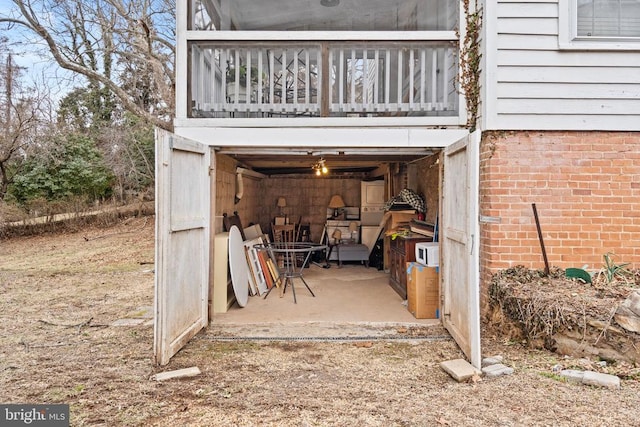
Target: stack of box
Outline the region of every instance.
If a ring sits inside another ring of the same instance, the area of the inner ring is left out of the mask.
[[[407,210],[403,211],[390,211],[386,212],[381,222],[381,225],[385,225],[385,228],[387,232],[401,228],[409,229],[410,221],[416,217],[416,213],[415,210]]]
[[[407,289],[408,309],[417,319],[435,319],[439,318],[440,309],[439,286],[439,278],[438,267],[428,267],[422,264],[415,262],[407,262]]]

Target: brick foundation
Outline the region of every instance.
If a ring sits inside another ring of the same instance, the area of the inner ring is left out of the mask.
[[[480,215],[500,217],[501,223],[481,223],[481,282],[485,288],[493,272],[517,265],[540,269],[544,267],[543,259],[531,204],[536,203],[549,264],[562,268],[587,266],[590,271],[602,268],[604,254],[613,252],[615,263],[630,263],[633,268],[640,268],[640,132],[489,132],[484,134],[480,149]]]

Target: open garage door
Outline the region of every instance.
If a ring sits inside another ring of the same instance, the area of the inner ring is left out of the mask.
[[[443,323],[473,365],[480,369],[481,358],[480,341],[479,292],[479,239],[478,208],[479,146],[481,133],[477,131],[446,148],[444,152],[443,168],[441,249],[442,253]]]
[[[192,337],[207,325],[209,253],[209,231],[210,189],[209,180],[210,148],[198,143],[158,129],[156,133],[156,250],[154,348],[156,362],[163,366]]]

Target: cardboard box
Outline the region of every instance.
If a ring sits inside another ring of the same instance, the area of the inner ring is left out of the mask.
[[[402,226],[409,228],[410,221],[418,215],[413,211],[389,211],[385,213],[385,214],[380,224],[384,224],[386,231],[390,231],[395,230]]]
[[[439,278],[439,272],[438,267],[428,267],[416,262],[406,262],[407,272],[407,289],[408,309],[417,319],[435,319],[439,318],[440,310]]]

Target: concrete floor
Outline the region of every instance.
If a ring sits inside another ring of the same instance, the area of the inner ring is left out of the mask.
[[[436,326],[442,323],[437,319],[416,319],[407,309],[406,305],[401,298],[389,285],[389,274],[355,263],[344,264],[341,268],[333,263],[329,269],[322,268],[315,265],[304,269],[303,276],[316,297],[313,297],[299,278],[293,279],[297,300],[295,304],[291,287],[287,287],[285,294],[281,296],[279,289],[274,289],[265,300],[262,296],[250,297],[245,307],[241,308],[235,303],[226,313],[214,314],[213,324],[224,328],[225,325],[270,324],[333,323],[351,324],[403,324],[421,326]]]

